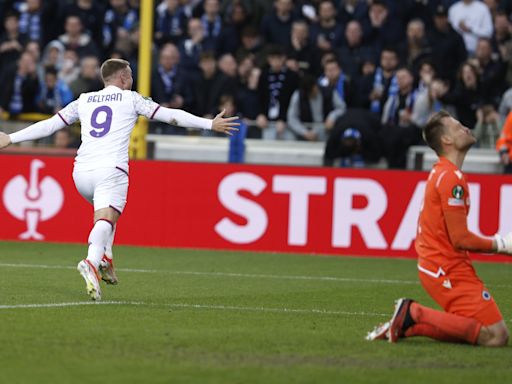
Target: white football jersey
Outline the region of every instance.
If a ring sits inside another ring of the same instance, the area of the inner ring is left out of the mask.
[[[160,106],[149,98],[145,98],[135,91],[121,89],[111,85],[99,91],[84,93],[76,100],[66,106],[58,114],[65,124],[69,125],[79,120],[81,124],[81,144],[75,159],[75,170],[90,170],[107,167],[119,167],[128,173],[128,166],[129,156],[128,151],[130,136],[139,115],[152,119]]]

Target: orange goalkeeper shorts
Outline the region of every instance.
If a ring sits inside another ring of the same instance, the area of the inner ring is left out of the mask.
[[[418,263],[419,277],[422,285],[426,291],[446,312],[478,320],[482,325],[487,326],[491,325],[503,320],[503,316],[493,298],[483,283],[478,277],[474,269],[471,264],[461,263],[446,272],[440,267],[436,270],[432,270],[433,264],[429,264],[428,268],[422,266]]]

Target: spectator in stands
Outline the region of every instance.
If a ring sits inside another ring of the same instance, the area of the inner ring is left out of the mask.
[[[63,64],[65,48],[63,44],[58,40],[54,40],[50,42],[45,47],[41,63],[43,67],[43,77],[40,77],[41,80],[43,80],[46,67],[53,67],[60,70]]]
[[[447,84],[441,79],[432,79],[424,89],[420,90],[418,88],[418,93],[413,106],[411,120],[412,123],[420,128],[424,127],[431,116],[443,109],[445,110],[450,108],[441,102],[441,97],[445,95],[448,90]]]
[[[62,43],[66,50],[75,50],[80,58],[87,56],[98,56],[99,52],[95,44],[89,35],[83,32],[82,22],[79,16],[75,15],[68,15],[65,20],[65,33],[59,37],[59,41]]]
[[[237,91],[237,87],[239,82],[238,75],[238,65],[233,55],[229,53],[225,53],[218,59],[217,64],[219,70],[225,77],[227,81],[224,86],[223,94],[228,95],[235,95]]]
[[[454,105],[456,110],[457,117],[462,124],[472,129],[475,127],[476,121],[476,112],[479,107],[486,102],[486,90],[483,89],[480,82],[478,67],[468,61],[463,64],[459,73],[459,77],[454,89],[441,99],[444,103]]]
[[[432,49],[432,53],[431,60],[438,73],[438,76],[453,83],[455,82],[458,69],[467,58],[467,54],[464,41],[460,35],[453,29],[448,21],[447,12],[446,8],[441,5],[436,8],[433,19],[434,21],[433,27],[426,36]]]
[[[178,66],[180,59],[179,53],[175,45],[171,43],[166,43],[160,49],[158,65],[156,69],[152,74],[151,86],[152,96],[153,100],[163,106],[170,108],[186,109],[191,107],[193,96],[187,86],[189,78],[186,74],[182,73]]]
[[[224,19],[221,43],[219,47],[219,54],[226,53],[235,54],[241,44],[240,39],[243,29],[252,22],[249,12],[250,5],[240,1],[232,1],[226,8],[224,14]]]
[[[293,22],[291,31],[290,40],[287,51],[288,60],[287,65],[289,68],[298,73],[318,73],[318,68],[319,66],[317,60],[315,59],[318,55],[313,45],[311,44],[309,36],[309,26],[304,20],[298,20]]]
[[[80,62],[80,73],[77,79],[70,83],[70,88],[72,92],[75,99],[79,97],[81,93],[89,92],[93,91],[97,91],[103,88],[103,85],[100,76],[100,72],[99,62],[96,57],[88,56],[90,57],[84,57]]]
[[[250,54],[254,56],[256,65],[261,68],[265,65],[266,61],[266,54],[263,43],[262,38],[257,29],[253,26],[249,25],[242,30],[241,39],[241,44],[237,52],[237,57],[242,57]]]
[[[315,141],[326,141],[329,134],[335,124],[336,120],[344,114],[346,106],[339,96],[336,90],[329,88],[322,89],[318,86],[316,78],[308,74],[300,80],[300,88],[293,93],[287,113],[287,118],[288,128],[291,130],[298,140]]]
[[[292,23],[296,18],[293,12],[293,0],[274,0],[274,9],[271,13],[267,13],[262,19],[261,26],[262,35],[267,44],[276,44],[283,47],[287,46],[291,30]]]
[[[399,63],[398,55],[395,49],[386,46],[381,52],[380,61],[380,66],[375,70],[374,74],[367,77],[372,79],[373,83],[372,89],[369,95],[370,107],[371,112],[381,115],[382,111],[382,107],[384,103],[390,96],[394,96],[398,94],[398,87],[395,73]]]
[[[22,52],[27,39],[26,36],[21,34],[18,29],[19,25],[19,14],[13,11],[9,11],[6,15],[3,23],[5,31],[0,36],[0,73],[6,70],[8,66],[16,62],[19,58]]]
[[[353,106],[353,94],[352,85],[349,78],[344,73],[338,61],[334,58],[326,60],[323,64],[324,72],[318,82],[324,93],[324,88],[328,88],[331,91],[335,91],[340,99],[344,102],[347,107]]]
[[[180,55],[179,66],[185,71],[190,74],[197,74],[199,70],[199,60],[202,52],[214,52],[214,47],[208,45],[205,41],[205,34],[204,27],[200,19],[196,18],[193,18],[188,21],[187,32],[188,30],[188,37],[181,42],[179,48]]]
[[[480,80],[482,84],[482,87],[488,90],[488,97],[497,102],[506,89],[507,88],[505,83],[506,69],[498,54],[493,52],[491,40],[486,38],[482,38],[478,40],[474,58],[478,61],[480,76]]]
[[[39,87],[39,81],[37,76],[36,65],[33,55],[27,52],[23,52],[18,61],[16,66],[12,67],[3,73],[0,80],[1,87],[0,92],[0,113],[5,111],[12,115],[17,115],[26,112],[36,112],[35,99],[35,95],[37,95]]]
[[[338,19],[341,25],[347,26],[349,22],[354,21],[362,22],[366,17],[368,13],[368,2],[365,0],[340,0],[338,3]]]
[[[55,67],[46,67],[44,82],[41,83],[40,90],[36,100],[37,107],[40,112],[46,114],[55,114],[73,100],[73,94],[65,82],[57,78],[57,71]]]
[[[256,120],[260,110],[259,105],[260,100],[259,97],[258,87],[261,71],[259,67],[252,67],[249,71],[245,81],[241,82],[240,86],[238,87],[236,99],[237,101],[238,111],[243,118],[253,121]],[[247,137],[252,138],[262,138],[262,131],[255,123],[248,124],[248,130]],[[240,64],[239,68],[243,66]]]
[[[217,109],[219,104],[220,98],[224,91],[229,80],[224,74],[217,70],[217,63],[213,52],[202,52],[200,59],[199,66],[201,70],[201,75],[195,80],[193,85],[195,105],[194,114],[208,118],[212,118],[217,113]]]
[[[356,80],[361,74],[362,63],[366,60],[376,61],[377,57],[376,50],[371,46],[363,43],[363,30],[359,21],[353,20],[346,25],[345,32],[345,44],[341,47],[339,55],[341,65],[346,73],[351,79]]]
[[[477,146],[480,148],[495,148],[498,139],[500,135],[503,122],[493,104],[485,104],[477,110],[477,121],[474,130],[474,134],[477,140]]]
[[[341,46],[344,30],[342,26],[338,24],[336,18],[337,14],[335,6],[331,0],[321,0],[318,5],[318,22],[311,24],[310,35],[311,41],[315,44],[316,48],[321,51],[330,51]]]
[[[506,77],[506,81],[508,85],[512,84],[512,32],[511,34],[512,26],[505,11],[498,11],[494,18],[494,33],[492,41],[493,47],[496,47],[505,67]]]
[[[324,166],[333,166],[336,159],[341,159],[341,166],[361,166],[366,162],[373,163],[377,162],[381,158],[382,148],[379,132],[381,128],[379,119],[376,115],[369,113],[367,109],[357,108],[347,109],[346,113],[338,120],[327,141],[324,154]]]
[[[58,4],[58,0],[45,0],[44,4],[41,0],[27,0],[23,2],[18,2],[15,4],[20,14],[19,25],[19,32],[30,40],[38,41],[43,47],[51,40],[56,37],[59,26],[55,21],[55,9],[57,9]]]
[[[219,0],[204,0],[203,4],[204,8],[204,13],[200,19],[204,32],[204,44],[207,50],[215,53],[216,54],[224,52],[221,48],[223,38],[229,38],[229,36],[223,36],[223,26],[222,19],[220,15],[220,9]]]
[[[58,74],[58,78],[62,80],[69,85],[79,77],[80,73],[80,61],[78,56],[75,51],[71,50],[66,50],[63,55],[63,62]]]
[[[496,149],[500,156],[500,160],[504,167],[504,172],[507,174],[512,174],[512,113],[509,113],[504,124],[499,138],[496,143]]]
[[[408,148],[412,145],[418,144],[422,142],[421,129],[413,123],[412,117],[413,109],[417,94],[413,87],[413,83],[414,79],[411,72],[407,68],[403,67],[396,71],[396,78],[398,89],[398,93],[391,93],[388,97],[384,106],[381,120],[382,124],[382,140],[386,159],[390,168],[399,168],[404,169],[406,166],[406,157]]]
[[[402,47],[402,59],[401,61],[411,69],[413,73],[417,73],[419,69],[419,64],[431,56],[431,49],[425,35],[425,26],[422,20],[418,19],[413,19],[407,24],[406,35],[406,40]]]
[[[163,0],[157,7],[155,17],[155,42],[160,46],[165,43],[170,42],[178,45],[185,36],[187,24],[187,17],[184,11],[184,8],[180,6],[179,0]]]
[[[368,19],[366,23],[368,32],[366,39],[370,42],[376,45],[377,49],[380,50],[384,47],[391,45],[396,45],[404,40],[404,35],[403,26],[401,20],[390,12],[388,4],[385,0],[373,0],[370,5],[368,15]]]
[[[463,37],[466,49],[470,56],[474,55],[477,45],[478,38],[491,38],[493,31],[493,22],[491,14],[487,5],[481,1],[469,0],[460,0],[449,8],[448,14],[450,25]]]
[[[102,38],[104,53],[108,56],[114,49],[118,37],[126,36],[135,26],[138,20],[138,13],[129,7],[127,0],[109,0],[109,5],[104,15],[102,34],[104,38]]]
[[[260,94],[260,111],[257,120],[257,125],[262,131],[262,137],[265,139],[293,139],[293,135],[286,128],[286,121],[288,106],[292,93],[296,90],[298,83],[298,75],[285,67],[286,56],[282,47],[278,46],[273,46],[268,53],[267,59],[268,65],[264,70],[259,79],[258,89]]]
[[[86,33],[91,37],[92,41],[98,43],[102,41],[102,25],[105,12],[104,5],[97,1],[91,0],[75,0],[72,4],[67,4],[63,11],[64,19],[71,15],[76,15],[81,19],[83,30]]]
[[[436,70],[433,66],[431,62],[426,60],[419,64],[418,72],[416,73],[413,72],[413,75],[417,76],[417,85],[416,87],[419,92],[428,92],[428,88],[432,81],[436,76]]]

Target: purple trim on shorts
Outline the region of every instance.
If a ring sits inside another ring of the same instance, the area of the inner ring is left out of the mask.
[[[117,166],[115,168],[123,172],[124,173],[128,176],[129,176],[128,172],[125,170]]]
[[[161,107],[159,104],[152,114],[150,118],[151,119],[153,119],[156,113],[160,108]]]
[[[66,125],[67,126],[71,125],[67,123],[67,122],[60,113],[59,111],[57,114]]]
[[[98,219],[96,222],[101,221],[105,221],[109,223],[111,226],[113,231],[114,227],[113,221],[112,223],[110,220],[103,218]]]
[[[109,207],[116,211],[120,216],[122,213],[120,210],[111,205],[109,205]]]

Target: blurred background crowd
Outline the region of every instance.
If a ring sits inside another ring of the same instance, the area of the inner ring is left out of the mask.
[[[199,116],[211,117],[223,108],[244,118],[243,137],[273,140],[325,141],[324,163],[328,166],[341,157],[343,166],[360,166],[384,158],[390,168],[405,168],[408,147],[422,144],[421,128],[432,114],[446,108],[475,132],[481,148],[495,148],[509,172],[512,155],[512,118],[507,119],[512,103],[512,0],[231,0],[166,0],[155,2],[153,60],[151,80],[151,97],[163,106],[184,109]],[[115,57],[130,61],[136,78],[139,34],[139,0],[30,0],[22,1],[0,0],[0,107],[4,117],[29,112],[54,113],[84,92],[102,89],[98,68],[104,59]],[[186,129],[154,123],[152,133],[190,135]],[[55,140],[62,146],[76,146],[77,139],[64,132]]]

